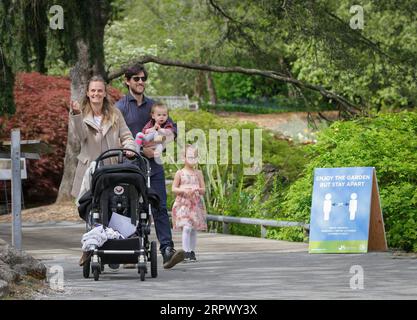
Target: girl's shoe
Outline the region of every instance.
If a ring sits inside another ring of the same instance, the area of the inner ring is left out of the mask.
[[[195,253],[196,252],[192,251],[188,254],[190,254],[190,258],[189,256],[190,261],[197,261],[195,254]]]
[[[191,253],[192,252],[185,252],[184,255],[185,255],[184,260],[184,262],[189,262],[190,261]]]

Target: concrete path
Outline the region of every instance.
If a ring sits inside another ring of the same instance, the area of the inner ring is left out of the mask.
[[[346,254],[309,254],[307,244],[210,233],[198,233],[197,263],[182,263],[169,270],[162,269],[162,257],[158,257],[158,277],[154,279],[147,275],[146,281],[141,282],[136,269],[121,269],[116,273],[111,271],[107,266],[99,281],[82,278],[82,269],[77,265],[81,253],[80,238],[84,231],[84,225],[73,223],[23,225],[23,239],[24,249],[47,265],[51,277],[55,276],[58,269],[62,267],[64,274],[64,292],[52,291],[46,296],[34,297],[38,299],[97,299],[208,300],[306,299],[417,299],[417,260],[406,256],[398,257],[390,253]],[[10,224],[1,224],[0,229],[0,237],[10,242]],[[177,247],[181,246],[181,233],[174,233],[174,240]]]

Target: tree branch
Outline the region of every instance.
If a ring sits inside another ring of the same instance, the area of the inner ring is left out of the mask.
[[[325,14],[329,16],[333,19],[337,21],[337,23],[345,29],[346,33],[351,35],[354,40],[360,41],[368,48],[373,51],[386,58],[392,63],[399,68],[401,72],[405,74],[407,73],[405,69],[401,66],[402,61],[399,61],[382,50],[379,45],[370,39],[364,36],[362,33],[347,27],[347,24],[341,18],[327,10],[324,10]]]
[[[236,66],[234,67],[226,67],[195,63],[190,63],[179,61],[170,60],[150,55],[143,55],[135,61],[124,66],[120,69],[109,73],[107,79],[110,81],[121,76],[131,67],[137,65],[149,63],[155,63],[160,65],[180,67],[182,68],[207,71],[223,73],[237,73],[249,75],[256,75],[266,77],[274,80],[292,84],[302,89],[305,88],[319,92],[324,97],[336,101],[348,112],[353,114],[363,110],[359,107],[345,98],[333,92],[327,90],[321,86],[307,83],[286,75],[275,71],[267,70],[249,69]]]
[[[213,1],[215,0],[209,0],[209,4],[217,11],[223,16],[229,20],[235,23],[237,23],[237,21],[232,18],[232,17],[225,13],[225,11],[218,5]]]

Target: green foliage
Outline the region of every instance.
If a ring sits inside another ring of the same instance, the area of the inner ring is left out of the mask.
[[[139,57],[146,54],[153,55],[157,55],[157,46],[153,45],[146,47],[138,45],[137,38],[137,33],[132,31],[136,29],[140,24],[140,20],[137,18],[124,18],[123,20],[114,22],[106,27],[104,46],[105,59],[109,70],[117,70],[130,61],[133,61]],[[146,92],[151,95],[155,93],[155,86],[160,85],[160,81],[156,75],[160,66],[153,64],[146,66],[149,76],[149,81],[147,81],[147,87]],[[112,85],[120,90],[125,90],[124,77],[120,77],[111,82]]]
[[[137,0],[127,4],[124,18],[112,23],[106,30],[106,60],[109,65],[109,69],[113,70],[145,54],[156,55],[168,59],[186,61],[203,62],[205,48],[216,46],[214,39],[218,33],[217,29],[211,24],[208,17],[207,6],[202,1],[185,1],[169,0],[159,1]],[[149,80],[151,86],[147,92],[153,95],[186,95],[193,96],[195,81],[199,72],[180,68],[163,67],[153,64],[147,64],[146,68],[151,69]],[[122,87],[116,83],[115,86]]]
[[[262,129],[262,157],[263,165],[271,164],[275,169],[279,171],[279,175],[284,182],[288,183],[294,181],[305,164],[307,159],[304,157],[305,151],[305,146],[289,144],[287,141],[278,139],[274,133],[266,129]],[[201,111],[191,111],[178,109],[170,111],[170,115],[176,122],[180,121],[184,121],[185,125],[185,129],[187,132],[192,129],[202,129],[208,138],[208,131],[211,129],[224,129],[229,130],[236,129],[240,130],[245,129],[253,130],[259,128],[255,124],[249,123],[238,123],[230,119],[220,117],[214,114],[200,110]],[[231,142],[228,146],[231,147]]]
[[[289,112],[306,112],[319,111],[334,110],[334,107],[329,104],[323,103],[317,107],[313,107],[300,98],[288,98],[284,96],[277,96],[267,101],[255,101],[247,103],[219,103],[215,105],[205,104],[205,103],[201,105],[201,109],[208,111],[212,111],[217,112],[221,111],[226,112],[242,112],[256,114],[265,114]]]
[[[331,1],[286,1],[278,4],[267,1],[210,1],[168,0],[160,1],[138,0],[106,0],[92,6],[90,1],[69,0],[61,3],[65,13],[64,30],[51,30],[48,23],[48,9],[54,1],[4,0],[0,2],[0,44],[12,72],[35,70],[57,75],[66,75],[77,60],[77,40],[84,39],[89,45],[89,52],[92,64],[96,63],[97,72],[103,72],[103,41],[102,26],[111,21],[105,32],[104,48],[107,61],[107,71],[116,69],[143,54],[153,54],[167,59],[221,66],[234,66],[271,71],[318,85],[378,110],[415,107],[417,100],[416,72],[417,56],[416,13],[414,0],[397,3],[390,1],[377,2],[369,0],[360,3],[364,9],[365,25],[364,30],[354,30],[349,27],[351,0]],[[233,101],[241,99],[249,100],[265,98],[284,97],[292,100],[303,99],[305,104],[317,109],[326,99],[317,94],[310,95],[310,90],[265,78],[238,74],[213,74],[215,88],[220,100]],[[208,101],[205,72],[173,67],[159,67],[149,64],[151,71],[149,93],[159,95],[187,95]],[[121,90],[124,84],[118,80],[113,84]],[[298,102],[284,105],[295,106]]]
[[[303,221],[308,222],[310,214],[314,168],[339,167],[356,167],[366,166],[375,167],[379,186],[382,208],[389,246],[410,250],[417,251],[417,213],[416,209],[417,193],[417,142],[415,138],[417,131],[417,113],[409,112],[402,112],[393,114],[381,114],[374,118],[364,118],[346,122],[337,122],[319,134],[318,143],[309,148],[309,155],[310,161],[306,167],[303,177],[298,180],[291,186],[283,206],[286,216],[296,221]]]
[[[286,86],[276,81],[262,77],[233,73],[214,73],[213,77],[217,91],[217,95],[220,100],[231,101],[235,101],[240,99],[251,100],[259,99],[257,97],[266,97],[271,98],[278,94],[286,91]]]
[[[213,76],[216,85],[218,98],[224,100],[230,100],[238,98],[243,98],[250,99],[255,98],[255,87],[254,78],[245,75],[237,74],[214,74]]]
[[[268,173],[264,172],[255,176],[244,174],[242,164],[215,164],[201,164],[200,169],[204,174],[206,186],[206,204],[210,213],[214,214],[267,219],[276,219],[283,220],[287,218],[281,214],[280,206],[288,186],[295,180],[305,164],[304,147],[290,144],[286,141],[280,140],[271,132],[263,129],[262,136],[262,159],[264,168],[268,168]],[[192,129],[202,129],[207,135],[209,129],[253,129],[257,127],[252,124],[240,124],[203,111],[172,110],[169,115],[177,122],[184,121],[187,133]],[[255,236],[260,236],[260,226],[235,225],[231,224],[231,233]],[[175,164],[165,165],[168,178],[172,178],[180,166]],[[172,205],[174,199],[169,189],[168,206]],[[279,238],[279,235],[270,234],[269,237]]]
[[[11,69],[7,63],[7,61],[0,50],[0,71],[0,87],[0,117],[9,114],[13,114],[15,111],[15,106],[13,94],[14,80],[14,75],[11,71]],[[0,130],[2,129],[1,126],[3,124],[0,124]]]
[[[348,11],[353,4],[351,0],[343,0],[336,3],[325,1],[321,9],[323,13],[330,12],[340,17],[341,21],[335,21],[320,31],[320,19],[316,19],[316,24],[306,26],[309,33],[289,45],[296,59],[293,63],[293,70],[300,80],[323,85],[359,103],[366,102],[378,110],[393,110],[401,108],[415,106],[417,102],[416,70],[417,44],[417,20],[416,11],[410,8],[412,1],[404,1],[397,4],[389,1],[377,2],[369,0],[360,3],[364,11],[364,30],[349,30],[349,21],[354,15]],[[308,35],[315,32],[319,35],[319,39],[313,39]],[[372,44],[360,37],[371,39]]]
[[[106,54],[110,70],[128,61],[134,56],[149,52],[168,59],[222,66],[237,66],[261,70],[272,70],[283,76],[290,76],[317,85],[345,96],[356,103],[377,109],[409,108],[415,105],[417,93],[416,81],[416,11],[412,9],[411,1],[397,4],[381,3],[368,0],[360,4],[364,9],[365,26],[363,30],[354,30],[348,25],[353,15],[349,10],[353,4],[351,0],[333,1],[284,2],[277,5],[269,2],[244,0],[238,2],[222,1],[211,2],[205,1],[168,0],[162,1],[137,0],[124,3],[125,16],[117,15],[119,20],[109,27],[106,36],[109,46]],[[284,103],[289,109],[303,105],[305,109],[321,110],[329,101],[321,95],[293,85],[257,76],[223,73],[211,73],[219,101],[234,102],[241,100],[249,101],[284,97],[290,101]],[[156,70],[150,78],[153,82],[152,87],[157,95],[188,95],[208,102],[207,83],[203,72],[173,67],[162,67]],[[124,29],[120,34],[113,29]]]

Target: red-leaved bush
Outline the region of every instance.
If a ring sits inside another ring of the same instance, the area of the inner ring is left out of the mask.
[[[70,99],[70,80],[66,77],[48,76],[37,73],[19,73],[16,78],[14,93],[16,112],[12,117],[0,117],[0,137],[2,141],[11,139],[11,129],[20,127],[21,140],[40,140],[51,146],[54,151],[50,154],[42,155],[40,160],[27,160],[28,180],[23,180],[23,188],[26,202],[47,203],[56,199],[64,168],[64,161],[67,138],[69,105]],[[117,90],[110,87],[109,94],[115,102],[123,95]]]

